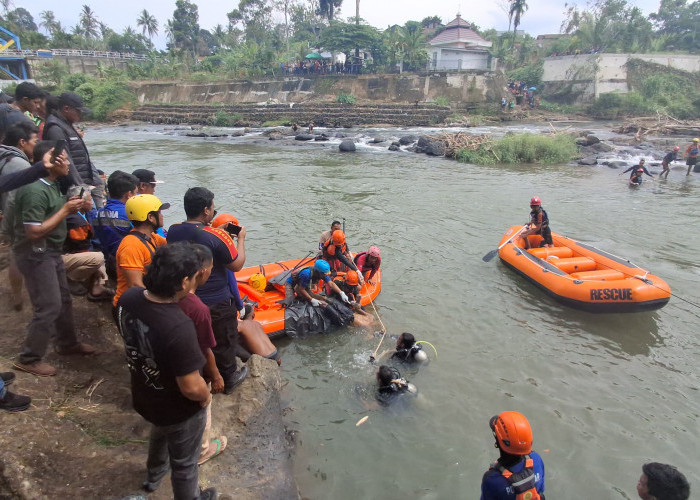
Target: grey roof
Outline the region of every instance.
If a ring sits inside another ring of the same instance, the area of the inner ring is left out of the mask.
[[[466,21],[458,14],[454,20],[447,24],[444,30],[428,41],[428,45],[445,45],[458,44],[462,43],[476,47],[491,47],[492,43],[486,40],[473,30],[470,24]]]

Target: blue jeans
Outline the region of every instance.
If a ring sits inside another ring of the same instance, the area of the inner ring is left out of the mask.
[[[4,382],[1,377],[0,380],[0,399],[2,399],[5,397],[6,391],[4,387]]]
[[[152,489],[156,488],[169,469],[172,469],[171,478],[173,493],[175,500],[194,500],[199,498],[200,492],[198,481],[198,461],[202,446],[202,437],[206,423],[206,410],[203,408],[194,415],[185,421],[167,426],[152,426],[151,430],[147,463],[147,485]]]

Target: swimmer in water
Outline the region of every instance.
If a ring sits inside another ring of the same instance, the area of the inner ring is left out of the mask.
[[[404,394],[417,395],[417,391],[416,387],[401,376],[400,372],[396,369],[382,364],[376,372],[378,387],[375,396],[376,400],[381,404],[388,405],[399,396]]]
[[[382,352],[378,357],[378,359],[383,359],[388,358],[407,363],[422,363],[428,360],[427,354],[423,351],[421,346],[417,344],[414,336],[411,333],[405,332],[398,336],[396,343],[395,350],[389,349]]]

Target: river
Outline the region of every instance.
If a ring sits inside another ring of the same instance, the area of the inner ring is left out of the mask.
[[[285,419],[296,440],[295,474],[302,496],[311,499],[423,499],[478,498],[482,474],[497,456],[488,424],[489,417],[507,409],[524,412],[533,426],[535,448],[545,460],[547,498],[637,499],[635,487],[643,462],[658,461],[677,465],[697,492],[700,487],[700,456],[696,448],[700,416],[698,319],[700,315],[698,292],[700,234],[697,230],[700,175],[687,177],[679,162],[666,181],[645,182],[639,189],[630,189],[618,170],[601,167],[519,165],[478,167],[441,159],[365,145],[355,153],[338,153],[336,144],[273,141],[252,137],[215,139],[185,138],[168,128],[143,126],[89,129],[86,138],[96,165],[106,171],[151,168],[164,182],[155,193],[172,207],[165,214],[166,226],[183,219],[182,197],[186,188],[201,184],[215,192],[217,210],[233,212],[248,229],[246,266],[303,256],[317,247],[318,236],[335,219],[345,218],[348,241],[355,251],[376,243],[382,250],[383,289],[375,304],[391,336],[408,331],[438,348],[427,366],[401,371],[421,392],[413,403],[368,412],[360,400],[369,394],[376,366],[367,360],[380,339],[367,332],[346,329],[322,336],[277,342],[283,358]],[[592,315],[559,305],[497,260],[485,264],[480,257],[496,247],[507,227],[526,222],[531,195],[541,196],[553,230],[627,258],[666,280],[675,295],[666,307],[656,312],[622,315]],[[363,135],[397,137],[412,131],[371,130]],[[364,414],[370,418],[363,426],[354,425]],[[384,346],[391,347],[395,341],[387,336]]]

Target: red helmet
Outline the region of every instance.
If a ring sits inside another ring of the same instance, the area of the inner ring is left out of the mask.
[[[351,286],[355,286],[359,284],[359,278],[357,272],[353,270],[349,270],[346,275],[346,283]]]
[[[373,257],[379,258],[380,256],[380,251],[379,247],[372,245],[374,246],[370,246],[368,250],[368,254]]]
[[[680,149],[680,147],[679,146],[675,146],[674,149],[674,151],[679,151]]]
[[[523,455],[531,453],[533,437],[531,428],[529,423],[525,416],[518,412],[512,411],[507,411],[491,418],[489,424],[492,430],[500,448],[506,452],[515,455]]]
[[[540,198],[536,196],[535,196],[531,198],[530,205],[533,206],[541,206],[542,203]]]
[[[343,245],[345,242],[345,235],[342,230],[337,230],[332,233],[331,241],[332,239],[332,244],[338,246]]]
[[[231,223],[235,225],[240,225],[238,220],[235,216],[226,213],[222,213],[217,215],[212,221],[211,225],[215,228],[218,228],[227,224]]]

